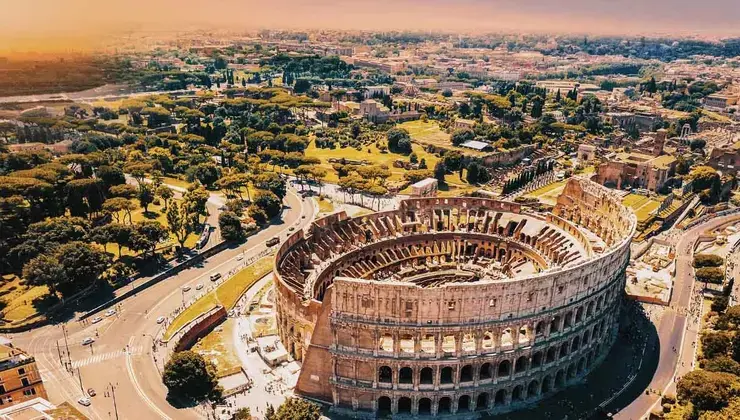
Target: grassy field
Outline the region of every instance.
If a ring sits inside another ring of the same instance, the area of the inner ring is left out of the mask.
[[[232,309],[242,294],[257,281],[261,278],[270,273],[273,267],[273,256],[268,256],[261,259],[238,273],[221,284],[216,290],[212,291],[204,296],[177,316],[168,327],[164,336],[165,340],[169,339],[173,333],[194,319],[199,315],[215,307],[220,304],[228,310]]]
[[[319,210],[319,214],[322,215],[332,213],[334,210],[334,206],[331,200],[330,200],[326,198],[320,199],[322,198],[314,198],[318,205]]]
[[[451,150],[456,150],[469,155],[483,155],[484,153],[473,150],[453,146],[450,139],[450,135],[441,129],[436,122],[425,122],[421,120],[403,122],[398,127],[407,130],[414,142],[424,145],[431,145],[445,148]]]
[[[643,221],[648,219],[653,211],[660,207],[661,201],[637,194],[628,194],[623,200],[624,205],[631,208],[635,213],[638,221]]]
[[[537,198],[543,203],[550,205],[555,205],[557,201],[557,197],[561,194],[565,187],[567,180],[555,182],[530,192],[524,195],[525,198]]]
[[[195,352],[201,354],[204,358],[213,362],[217,369],[217,377],[223,377],[235,373],[240,369],[241,363],[232,342],[234,323],[234,319],[227,319],[224,323],[199,340],[191,349]]]
[[[0,299],[8,304],[3,310],[3,319],[8,322],[18,325],[39,315],[39,309],[43,309],[44,304],[38,301],[49,295],[49,289],[45,286],[29,286],[21,284],[21,279],[13,275],[2,276],[2,283],[0,286]]]

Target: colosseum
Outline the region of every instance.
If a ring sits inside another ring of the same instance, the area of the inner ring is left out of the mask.
[[[614,341],[636,219],[610,191],[585,179],[570,179],[551,213],[526,212],[519,204],[472,197],[407,199],[401,202],[398,209],[352,218],[342,212],[329,215],[290,236],[276,254],[277,313],[280,337],[286,348],[303,365],[295,390],[300,395],[325,402],[341,412],[358,417],[456,415],[462,417],[513,410],[550,395],[580,379],[602,360]]]

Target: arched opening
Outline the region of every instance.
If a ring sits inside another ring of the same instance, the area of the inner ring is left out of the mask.
[[[515,373],[521,373],[527,370],[527,357],[525,356],[521,356],[516,360],[515,367]]]
[[[589,330],[588,330],[584,333],[583,338],[583,344],[585,345],[589,343],[591,335],[591,331]]]
[[[522,401],[523,399],[523,389],[522,385],[518,385],[513,389],[512,394],[512,401],[515,402]]]
[[[472,365],[465,365],[460,371],[460,382],[469,382],[473,381],[473,369]]]
[[[580,339],[577,335],[573,340],[571,346],[571,351],[576,351],[580,346]]]
[[[418,411],[419,415],[431,415],[431,409],[432,403],[430,399],[428,398],[423,398],[419,400],[418,407]]]
[[[397,410],[399,414],[406,414],[411,413],[412,403],[411,399],[407,397],[401,397],[398,401],[398,405]]]
[[[488,393],[482,393],[480,394],[479,394],[476,400],[476,410],[479,411],[483,411],[488,409],[489,399]]]
[[[456,350],[456,339],[454,335],[447,335],[449,336],[444,336],[442,340],[442,347],[444,352],[447,353],[454,353]]]
[[[448,367],[443,367],[440,372],[440,383],[443,384],[449,384],[453,383],[453,371],[452,367],[446,366]]]
[[[582,321],[583,317],[583,307],[580,307],[576,310],[575,323],[579,323]]]
[[[529,399],[536,398],[538,395],[539,387],[539,383],[535,380],[534,380],[529,383],[527,390],[527,398]]]
[[[385,383],[391,383],[392,381],[392,371],[390,367],[386,366],[382,366],[379,368],[378,377],[378,382]]]
[[[544,394],[552,390],[552,379],[548,374],[543,380],[541,389],[541,393]]]
[[[390,398],[386,396],[383,396],[378,399],[377,404],[377,413],[379,417],[383,417],[387,416],[391,414],[391,402]]]
[[[490,349],[494,348],[495,343],[493,335],[491,332],[486,332],[483,337],[482,344],[483,349]]]
[[[414,338],[410,335],[404,335],[400,338],[399,343],[400,351],[403,353],[414,353],[415,344],[414,342]]]
[[[588,304],[586,314],[587,317],[591,317],[593,315],[594,309],[594,303],[593,301]]]
[[[519,343],[525,343],[529,341],[530,331],[527,325],[520,327],[519,332],[518,339]]]
[[[563,370],[559,370],[556,375],[554,388],[560,388],[564,385],[565,381],[565,373]]]
[[[428,334],[421,339],[420,348],[422,353],[430,354],[434,354],[436,351],[436,346],[435,339],[434,335]]]
[[[537,351],[539,352],[534,353],[531,363],[531,367],[534,368],[540,367],[542,364],[543,355],[541,351]]]
[[[438,408],[438,414],[449,414],[451,411],[451,401],[449,397],[443,397],[439,399]]]
[[[492,375],[492,367],[490,363],[485,363],[481,365],[479,373],[479,380],[482,380],[491,379]]]
[[[500,405],[504,405],[506,402],[506,390],[504,389],[500,389],[495,395],[494,403],[496,406]]]
[[[506,328],[501,335],[501,340],[500,342],[502,347],[508,346],[512,346],[513,344],[513,336],[511,330],[512,329]]]
[[[555,316],[552,320],[550,324],[550,334],[555,333],[559,331],[560,323],[561,319],[560,316]]]
[[[421,369],[420,376],[420,384],[433,384],[433,379],[434,373],[432,368],[428,367],[425,367]]]
[[[586,366],[586,358],[582,356],[578,363],[578,373],[580,373],[584,371]]]
[[[567,356],[568,354],[568,343],[566,342],[564,343],[562,343],[560,347],[559,358],[561,358],[561,359]]]
[[[475,336],[472,334],[464,334],[463,336],[461,346],[462,344],[462,351],[467,352],[472,352],[476,351],[476,347]]]
[[[461,412],[465,412],[470,411],[470,398],[468,395],[464,395],[459,398],[458,403],[458,413]]]
[[[399,380],[398,378],[399,383],[405,384],[409,384],[413,383],[413,372],[412,368],[408,367],[402,367],[399,371]]]
[[[577,365],[574,363],[569,366],[567,375],[568,379],[572,379],[575,378],[577,370]]]
[[[548,348],[546,359],[546,363],[551,363],[555,361],[557,357],[557,353],[558,351],[556,346],[555,346]]]
[[[540,336],[544,334],[545,324],[544,322],[540,321],[541,322],[537,322],[535,328],[535,335],[539,337]]]
[[[504,360],[499,363],[497,373],[497,377],[505,377],[510,375],[511,371],[511,362],[507,360]]]
[[[572,312],[568,312],[565,316],[564,320],[564,324],[563,328],[567,328],[571,327],[572,323],[572,319],[573,315]]]

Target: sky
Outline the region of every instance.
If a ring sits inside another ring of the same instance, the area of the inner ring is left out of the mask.
[[[17,49],[52,50],[71,46],[83,49],[87,45],[93,45],[104,35],[129,31],[180,30],[203,28],[219,28],[231,30],[260,29],[307,29],[430,30],[452,32],[559,32],[606,34],[669,34],[685,36],[740,36],[740,0],[404,0],[128,0],[122,1],[100,0],[0,0],[0,50]]]

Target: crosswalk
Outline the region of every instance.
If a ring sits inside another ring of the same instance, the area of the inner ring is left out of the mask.
[[[96,354],[86,358],[73,361],[71,367],[76,368],[103,362],[112,359],[125,356],[127,352],[123,350],[118,350],[118,351]],[[140,354],[143,349],[141,346],[134,346],[129,348],[128,353],[135,355]]]

